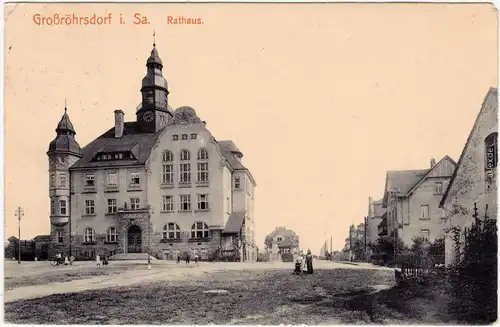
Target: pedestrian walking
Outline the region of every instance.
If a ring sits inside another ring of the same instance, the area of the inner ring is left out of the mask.
[[[181,260],[180,257],[180,255],[177,255],[177,263],[179,264]]]
[[[102,267],[102,264],[100,259],[100,255],[98,253],[96,256],[96,263],[97,267]]]
[[[190,262],[190,256],[188,252],[186,255],[186,264],[189,264]]]
[[[198,258],[198,254],[196,253],[194,257],[195,263],[197,265],[199,265]]]

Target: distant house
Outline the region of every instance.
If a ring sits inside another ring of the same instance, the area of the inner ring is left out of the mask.
[[[497,174],[498,152],[498,92],[496,88],[490,88],[483,102],[475,122],[469,135],[447,188],[440,202],[440,207],[446,211],[446,228],[456,226],[462,230],[473,223],[474,204],[476,204],[479,218],[484,219],[485,215],[492,219],[497,219]],[[452,236],[447,234],[445,240],[445,262],[448,266],[454,258]]]
[[[366,234],[366,239],[367,245],[374,245],[378,243],[377,242],[379,237],[379,226],[382,221],[382,217],[386,211],[383,207],[382,200],[377,201],[373,201],[372,197],[369,197],[369,202],[367,219]],[[367,246],[367,248],[371,255],[371,250],[370,246]]]
[[[279,260],[282,249],[289,249],[290,253],[297,254],[299,251],[299,236],[292,230],[285,227],[278,227],[272,232],[266,236],[265,241],[265,251],[269,254],[270,260]],[[282,243],[285,247],[279,248]]]
[[[384,189],[383,207],[387,212],[386,225],[387,223],[387,233],[391,236],[395,230],[401,238],[405,245],[411,246],[415,237],[421,237],[430,242],[444,234],[443,225],[444,214],[442,209],[439,208],[440,201],[457,164],[448,156],[444,156],[437,164],[433,157],[430,161],[430,167],[426,169],[410,170],[388,171],[386,176],[385,191]]]

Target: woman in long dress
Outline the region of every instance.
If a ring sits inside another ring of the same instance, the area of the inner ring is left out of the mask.
[[[307,272],[309,274],[313,274],[313,266],[312,262],[313,260],[312,255],[310,250],[308,250],[307,253],[306,258]]]

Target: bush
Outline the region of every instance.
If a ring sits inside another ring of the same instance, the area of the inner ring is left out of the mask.
[[[496,321],[497,317],[497,227],[495,221],[485,219],[483,222],[478,221],[472,225],[470,229],[466,228],[462,233],[455,229],[455,248],[457,252],[456,261],[451,267],[449,283],[452,299],[449,309],[458,319],[467,323],[482,324],[487,324]],[[463,241],[461,241],[461,233],[463,236]]]

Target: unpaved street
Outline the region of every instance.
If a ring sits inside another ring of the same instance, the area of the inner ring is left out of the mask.
[[[12,286],[16,278],[22,278],[31,285],[7,289],[5,293],[6,320],[13,323],[32,324],[39,323],[52,324],[206,324],[307,324],[368,323],[387,318],[373,315],[371,306],[363,303],[364,297],[394,284],[393,270],[365,265],[355,265],[317,261],[314,275],[294,275],[292,263],[202,263],[198,266],[172,263],[167,261],[155,261],[150,271],[145,264],[113,262],[108,269],[110,274],[75,280],[80,272],[91,273],[99,269],[85,263],[68,268],[38,267],[40,274],[34,269],[29,270],[16,266],[18,276],[10,275]],[[61,278],[67,282],[43,283],[49,275],[53,279]]]

